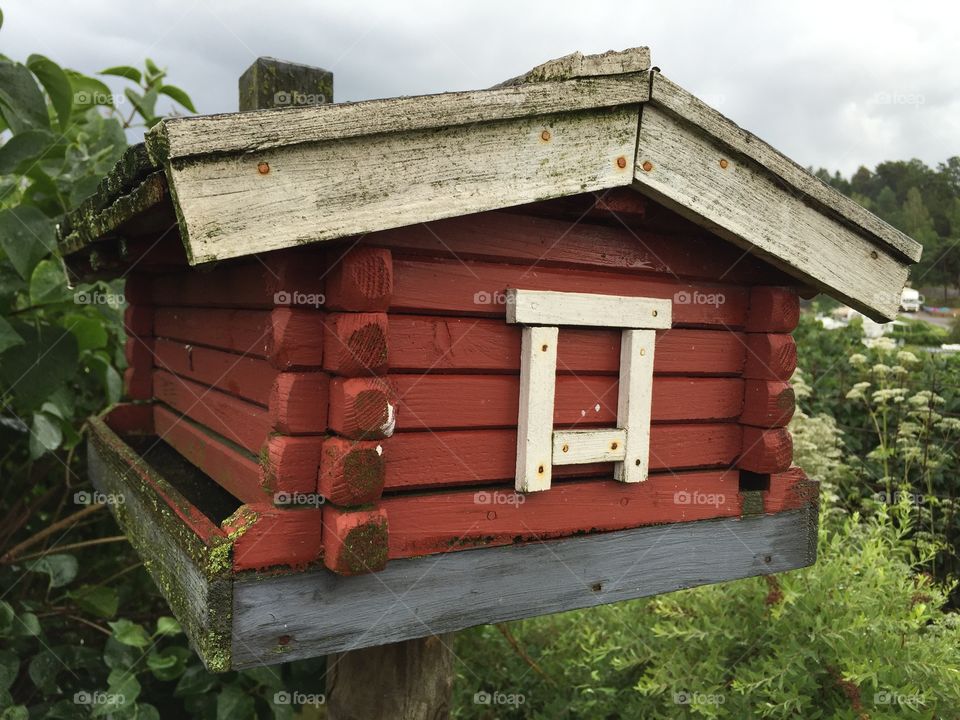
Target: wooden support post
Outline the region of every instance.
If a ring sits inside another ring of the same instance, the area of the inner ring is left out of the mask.
[[[393,720],[440,720],[450,716],[453,679],[453,632],[433,636],[343,653],[329,655],[327,661],[327,717],[331,720],[371,720],[385,718]]]

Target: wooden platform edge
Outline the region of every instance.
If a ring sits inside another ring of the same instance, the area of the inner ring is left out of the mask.
[[[455,631],[480,624],[505,621],[600,605],[703,585],[803,568],[815,563],[819,506],[815,499],[799,509],[774,514],[656,526],[543,542],[393,561],[382,571],[368,576],[342,577],[316,570],[271,579],[238,577],[234,585],[232,668],[238,669],[289,661]]]
[[[230,562],[230,541],[224,536],[221,543],[205,544],[198,536],[193,536],[159,493],[143,484],[138,484],[130,477],[132,464],[139,456],[101,420],[91,419],[92,431],[88,446],[88,473],[96,488],[106,496],[123,500],[108,505],[119,526],[141,558],[151,577],[167,601],[171,610],[183,626],[192,646],[210,672],[227,671],[232,665],[230,636],[233,584]],[[142,460],[139,466],[166,485]],[[173,490],[176,500],[187,502]]]

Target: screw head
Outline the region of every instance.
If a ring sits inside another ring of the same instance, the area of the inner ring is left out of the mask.
[[[616,163],[619,168],[622,169],[626,168],[627,164],[626,158],[624,156],[620,156],[616,159]]]
[[[549,130],[544,129],[541,133],[540,136],[542,141],[546,142],[550,141],[552,136]]]
[[[723,158],[719,160],[719,164],[722,169],[726,169],[727,168],[729,164],[727,160]]]
[[[257,166],[258,172],[263,175],[270,173],[270,168],[269,164],[265,161],[260,161]]]
[[[562,447],[562,451],[563,453],[567,453],[569,450],[569,446],[568,444],[564,444]]]
[[[653,169],[653,164],[649,161],[644,161],[641,166],[644,171],[649,172]]]

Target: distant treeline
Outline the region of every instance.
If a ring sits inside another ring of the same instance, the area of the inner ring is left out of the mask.
[[[942,287],[946,297],[946,288],[960,288],[960,157],[953,156],[933,169],[919,160],[882,162],[872,171],[862,165],[848,180],[838,172],[832,174],[822,167],[814,174],[922,244],[924,248],[921,263],[911,270],[911,284],[915,287]]]

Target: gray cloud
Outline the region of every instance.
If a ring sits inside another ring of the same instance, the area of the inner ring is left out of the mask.
[[[646,44],[664,73],[801,163],[851,172],[859,165],[917,157],[932,165],[960,152],[960,47],[955,37],[960,11],[954,4],[879,2],[872,3],[727,1],[658,3],[571,2],[382,2],[171,2],[139,4],[90,0],[55,5],[25,0],[4,1],[5,24],[0,34],[2,52],[18,59],[36,51],[88,74],[116,64],[139,64],[146,55],[169,69],[170,79],[191,93],[201,113],[236,110],[237,77],[260,54],[327,67],[335,73],[335,96],[341,101],[487,87],[548,59],[576,50],[595,52]]]

